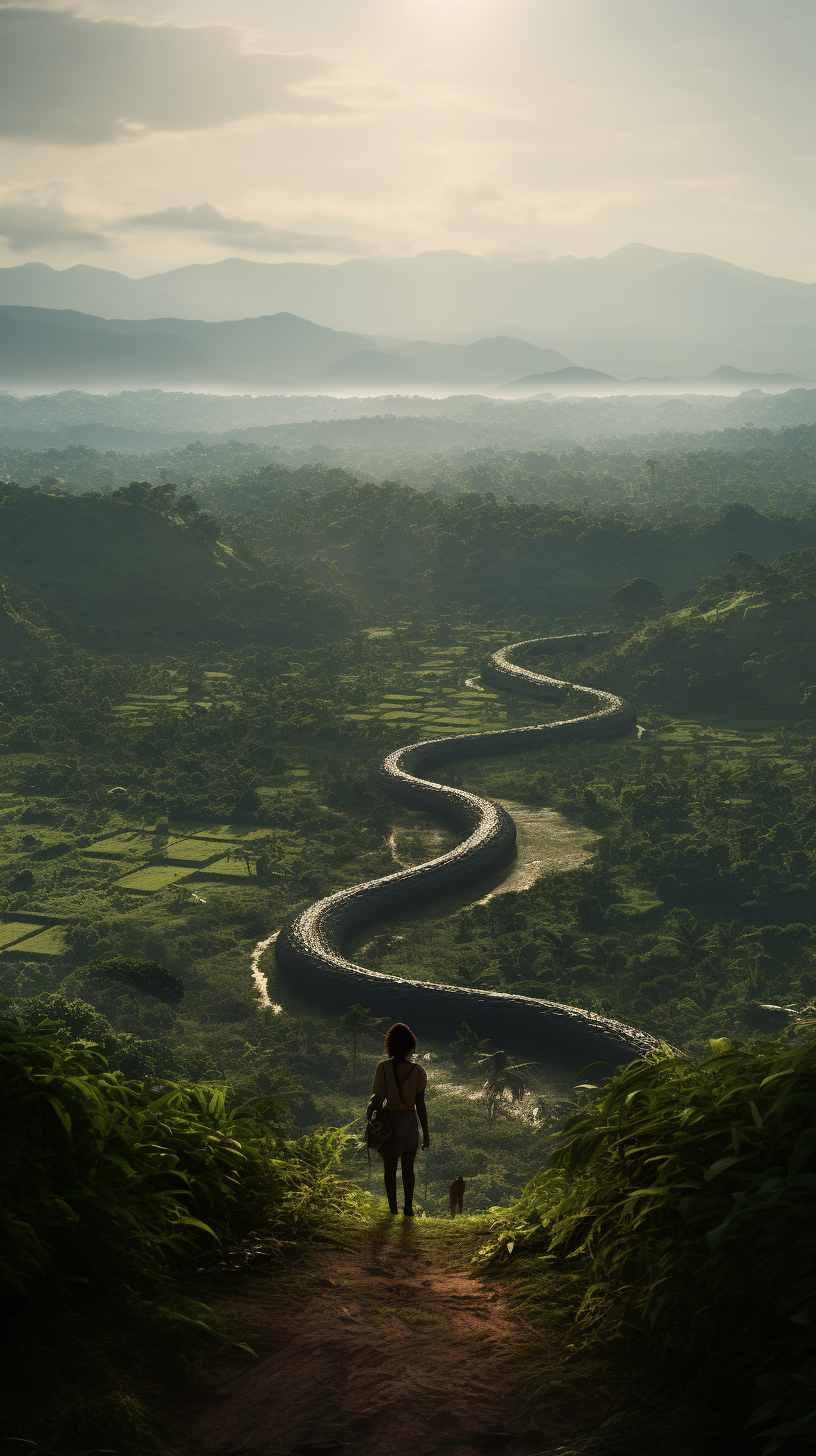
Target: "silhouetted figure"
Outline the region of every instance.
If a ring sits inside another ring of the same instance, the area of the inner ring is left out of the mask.
[[[463,1201],[465,1189],[465,1182],[461,1174],[451,1183],[449,1192],[450,1200],[450,1209],[451,1217],[455,1217],[457,1212],[463,1215]]]
[[[396,1023],[386,1032],[385,1049],[388,1059],[379,1063],[374,1074],[372,1095],[366,1114],[369,1121],[375,1117],[391,1127],[390,1134],[377,1149],[383,1159],[385,1188],[391,1214],[398,1214],[396,1186],[397,1168],[401,1162],[404,1194],[404,1213],[406,1217],[414,1217],[413,1198],[415,1182],[414,1163],[419,1143],[419,1122],[422,1128],[422,1150],[427,1150],[429,1143],[428,1120],[424,1094],[427,1082],[426,1071],[411,1060],[417,1044],[414,1034],[405,1023]]]

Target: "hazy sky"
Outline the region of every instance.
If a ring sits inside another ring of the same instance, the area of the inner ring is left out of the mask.
[[[629,242],[707,253],[765,272],[816,281],[816,188],[813,170],[816,2],[809,0],[292,0],[107,0],[69,7],[39,3],[0,7],[1,264],[39,259],[58,267],[85,261],[136,275],[224,257],[333,261],[355,255],[407,255],[441,247],[494,256],[601,255]]]

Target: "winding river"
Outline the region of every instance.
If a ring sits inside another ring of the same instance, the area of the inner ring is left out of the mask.
[[[345,950],[356,935],[407,906],[445,894],[484,877],[509,861],[516,851],[516,826],[505,808],[475,794],[430,780],[422,774],[460,759],[521,751],[581,740],[609,740],[636,730],[636,710],[611,693],[543,676],[527,665],[537,657],[581,646],[600,646],[608,634],[576,634],[518,643],[494,653],[482,667],[483,680],[506,690],[545,700],[566,689],[588,701],[596,710],[579,717],[503,731],[451,736],[405,746],[388,755],[382,766],[382,788],[396,800],[433,812],[466,836],[455,848],[428,861],[324,897],[288,919],[273,942],[281,982],[290,986],[302,1003],[340,1010],[357,1001],[392,1020],[407,1020],[424,1045],[456,1031],[464,1022],[499,1045],[566,1069],[597,1060],[619,1066],[658,1046],[654,1038],[628,1025],[579,1008],[550,1001],[485,990],[415,981],[374,972],[347,959]]]

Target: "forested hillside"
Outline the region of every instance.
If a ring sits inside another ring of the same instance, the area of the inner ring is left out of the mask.
[[[315,634],[334,635],[350,624],[354,614],[347,596],[309,579],[299,565],[290,561],[272,573],[253,554],[249,543],[202,509],[189,493],[180,493],[175,486],[133,482],[105,496],[93,493],[70,496],[0,484],[0,569],[8,585],[12,614],[26,619],[28,601],[37,619],[68,639],[104,650],[144,651],[153,648],[191,646],[198,640],[217,638],[234,647],[250,641],[291,643]],[[2,632],[18,632],[21,624],[6,611]]]
[[[446,610],[452,604],[500,620],[512,613],[570,615],[607,613],[609,593],[625,579],[641,575],[655,581],[668,599],[693,589],[704,576],[723,571],[734,552],[756,553],[767,561],[785,551],[816,545],[816,518],[769,518],[744,505],[731,503],[701,522],[680,518],[663,524],[641,523],[626,514],[597,515],[590,505],[524,504],[489,493],[474,493],[450,500],[387,482],[379,486],[356,482],[338,489],[288,496],[289,477],[278,467],[269,467],[252,490],[255,508],[236,519],[264,558],[307,560],[314,574],[339,574],[358,596],[376,608],[400,596],[407,609],[417,601],[417,582],[423,583],[422,603],[426,610]],[[269,481],[269,508],[262,505],[265,481]]]

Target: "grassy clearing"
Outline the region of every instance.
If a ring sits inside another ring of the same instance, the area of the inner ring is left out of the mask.
[[[251,876],[244,861],[224,857],[213,862],[200,870],[199,874],[203,877],[218,876],[216,877],[245,881],[249,881]]]
[[[33,935],[44,928],[41,926],[27,922],[11,920],[0,923],[0,948],[4,948],[24,939],[25,937]]]
[[[143,857],[151,852],[153,841],[148,835],[136,831],[128,833],[118,833],[86,846],[82,852],[90,856],[131,857]]]
[[[162,850],[162,856],[169,861],[189,865],[208,864],[217,858],[221,852],[221,844],[217,841],[207,841],[192,839],[177,839],[168,841]]]
[[[139,870],[117,881],[117,885],[120,889],[148,893],[159,891],[187,877],[191,871],[186,867],[167,865],[154,865]]]
[[[66,953],[67,945],[64,932],[59,927],[50,927],[17,943],[9,949],[18,955],[26,956],[30,954],[36,956],[61,957]]]

